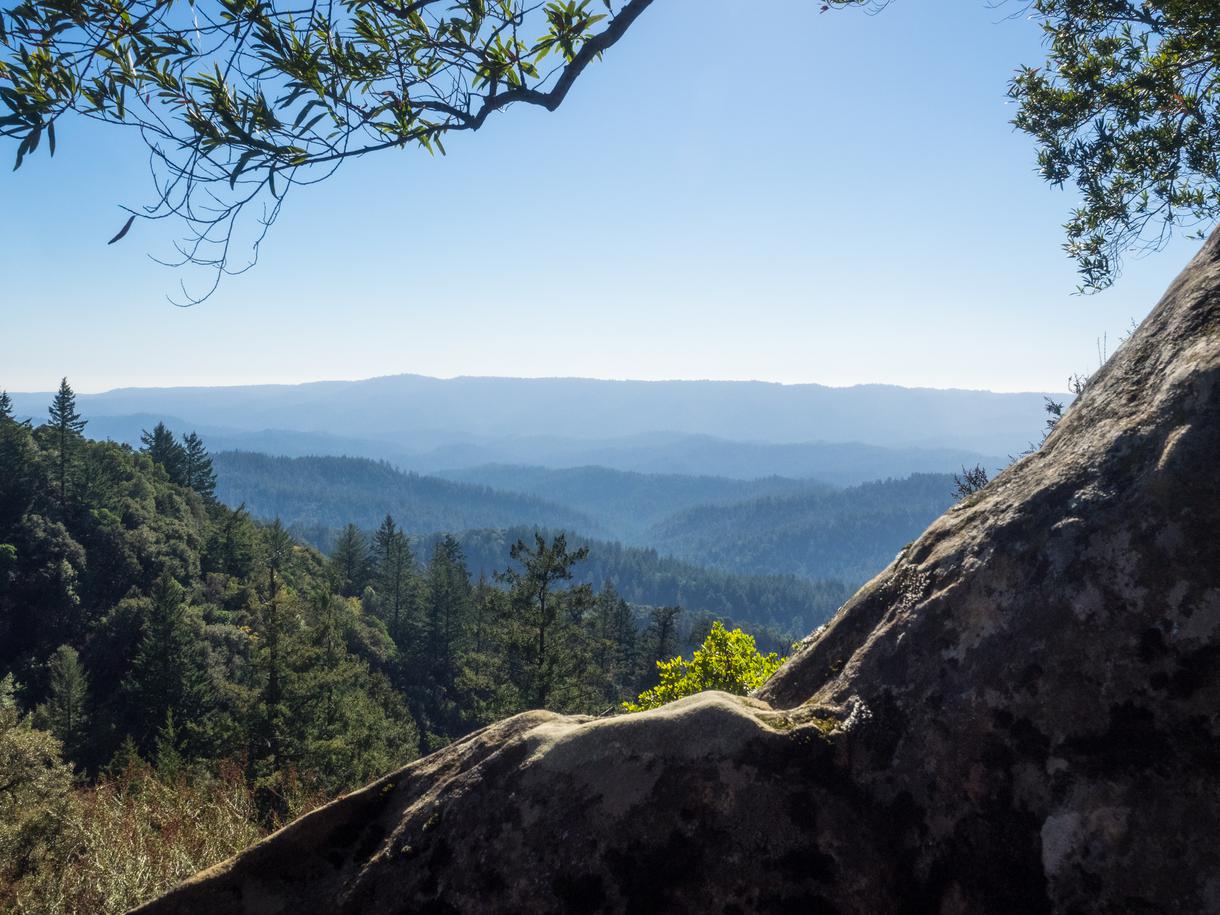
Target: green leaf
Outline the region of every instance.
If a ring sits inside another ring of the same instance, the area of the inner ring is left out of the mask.
[[[252,158],[256,155],[258,151],[254,149],[249,149],[239,159],[236,167],[229,177],[229,184],[231,189],[235,187],[236,181]]]

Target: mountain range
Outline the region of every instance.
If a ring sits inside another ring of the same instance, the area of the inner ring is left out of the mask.
[[[595,465],[628,472],[718,476],[749,480],[776,475],[847,485],[918,472],[943,472],[978,463],[994,469],[1038,439],[1043,413],[1044,394],[902,388],[875,384],[841,388],[749,382],[693,381],[652,382],[579,379],[436,378],[404,374],[361,381],[203,388],[130,388],[77,397],[79,409],[91,422],[90,435],[135,443],[141,430],[163,420],[176,431],[198,430],[215,450],[237,449],[290,456],[345,455],[386,460],[402,469],[432,474],[502,464],[570,468]],[[50,393],[12,394],[17,414],[44,417]]]

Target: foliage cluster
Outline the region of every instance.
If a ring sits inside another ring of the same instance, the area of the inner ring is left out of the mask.
[[[690,659],[679,657],[657,662],[660,681],[658,685],[642,693],[635,702],[624,702],[624,711],[634,712],[658,707],[667,703],[708,690],[717,690],[743,695],[761,687],[784,661],[776,653],[764,654],[758,651],[754,638],[740,629],[728,630],[720,622],[716,622],[700,647],[696,649]]]
[[[1085,290],[1103,289],[1116,278],[1125,252],[1163,246],[1175,228],[1208,229],[1220,215],[1220,6],[1199,0],[1034,0],[1032,7],[1046,35],[1048,58],[1042,67],[1021,67],[1010,85],[1010,96],[1021,105],[1014,124],[1038,141],[1038,165],[1043,177],[1054,185],[1075,184],[1082,198],[1066,225],[1066,251],[1077,260]]]

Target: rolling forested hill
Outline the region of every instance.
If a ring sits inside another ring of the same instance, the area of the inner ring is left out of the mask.
[[[645,543],[648,528],[672,515],[698,506],[733,503],[771,495],[779,496],[800,492],[829,492],[833,487],[812,481],[773,476],[753,480],[674,474],[649,474],[616,470],[599,466],[558,469],[534,466],[502,465],[485,465],[468,469],[443,472],[439,475],[452,480],[487,486],[497,490],[527,494],[560,503],[597,520],[601,527],[627,543]]]
[[[653,527],[648,538],[658,550],[730,571],[748,571],[754,574],[791,574],[813,579],[831,578],[856,583],[866,581],[887,565],[901,548],[916,537],[953,503],[953,479],[951,475],[917,474],[905,479],[880,481],[840,490],[761,498],[729,506],[706,506],[688,510]]]
[[[562,506],[529,495],[494,491],[486,487],[400,472],[387,463],[360,458],[322,457],[284,458],[246,452],[218,452],[213,458],[218,477],[217,498],[229,505],[243,504],[255,518],[280,519],[296,530],[314,532],[340,528],[349,522],[369,531],[376,528],[388,513],[410,532],[420,534],[480,528],[502,528],[524,523],[597,532],[601,529],[594,519]]]
[[[474,433],[439,434],[428,430],[414,432],[397,441],[322,431],[302,431],[278,426],[244,429],[165,414],[135,413],[90,418],[90,436],[139,446],[143,431],[161,421],[176,434],[199,432],[213,451],[237,451],[289,457],[322,456],[356,457],[387,461],[398,469],[465,482],[478,482],[511,491],[534,492],[533,485],[569,485],[563,480],[513,479],[515,470],[538,471],[549,469],[573,471],[592,468],[668,478],[711,477],[749,483],[772,476],[844,486],[923,472],[939,473],[977,464],[993,470],[1008,463],[1003,457],[967,449],[935,446],[881,446],[859,442],[808,441],[800,442],[740,441],[708,435],[658,431],[617,437],[573,438],[554,435],[515,435],[497,438]],[[32,408],[38,399],[19,394],[14,400]],[[762,493],[741,492],[732,498],[743,499]],[[18,418],[38,418],[36,409]],[[543,490],[542,497],[555,500]]]
[[[278,458],[238,452],[216,454],[217,497],[233,506],[244,504],[255,518],[282,520],[293,532],[327,552],[346,522],[371,533],[388,514],[415,539],[445,532],[518,531],[507,543],[531,529],[562,530],[596,540],[595,555],[614,567],[587,579],[596,584],[611,578],[632,601],[653,605],[672,603],[803,633],[818,624],[846,598],[837,582],[859,583],[873,576],[952,502],[953,478],[946,474],[923,474],[840,489],[809,481],[774,477],[754,480],[627,473],[594,467],[560,470],[532,467],[493,466],[453,474],[467,483],[400,472],[385,463],[356,458]],[[472,567],[489,573],[499,566],[482,564],[480,543],[490,534],[480,533],[471,540]],[[507,547],[501,532],[499,547],[488,555],[501,559]],[[835,582],[821,595],[804,588]],[[749,585],[731,576],[754,576]]]
[[[811,581],[791,575],[753,574],[720,570],[658,554],[656,550],[600,541],[577,535],[568,537],[572,547],[588,546],[589,558],[577,568],[574,580],[599,590],[611,582],[620,596],[634,604],[648,606],[681,606],[692,614],[727,620],[761,634],[764,628],[782,641],[802,637],[827,620],[850,596],[852,589],[838,580]],[[534,527],[518,527],[505,530],[467,531],[458,536],[468,566],[473,574],[489,576],[504,566],[504,558],[518,538],[528,542],[534,535]],[[426,556],[438,538],[432,536],[420,548]]]

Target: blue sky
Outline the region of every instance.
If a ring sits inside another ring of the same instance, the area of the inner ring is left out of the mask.
[[[349,164],[327,183],[291,196],[254,272],[226,280],[214,298],[187,310],[167,304],[180,275],[147,259],[169,255],[174,226],[139,224],[119,246],[104,244],[124,220],[116,205],[145,203],[150,191],[142,145],[129,132],[63,123],[55,160],[40,154],[0,180],[5,219],[0,230],[0,388],[45,391],[66,373],[81,392],[122,386],[286,382],[394,374],[757,379],[842,385],[866,382],[1005,390],[1061,390],[1068,375],[1096,368],[1099,337],[1114,342],[1147,311],[1196,247],[1190,242],[1130,264],[1117,287],[1099,296],[1074,296],[1076,273],[1059,248],[1072,193],[1049,188],[1035,175],[1033,144],[1010,127],[1004,87],[1014,66],[1042,58],[1036,25],[978,0],[899,0],[878,16],[846,11],[820,15],[815,0],[659,0],[602,62],[586,72],[558,113],[511,109],[476,134],[452,138],[446,158],[413,151],[383,153]]]

